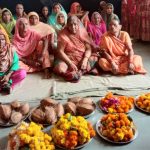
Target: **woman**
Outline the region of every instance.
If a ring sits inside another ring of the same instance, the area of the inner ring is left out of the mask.
[[[0,29],[6,36],[7,34],[3,26],[0,24]],[[7,35],[6,37],[6,42],[9,43],[10,43],[9,37]]]
[[[106,7],[107,3],[104,1],[100,1],[99,6],[99,12],[104,20],[104,18],[105,18],[107,14],[106,11]]]
[[[55,37],[56,36],[55,31],[50,25],[44,23],[39,21],[39,17],[37,13],[35,12],[30,12],[28,15],[30,26],[30,28],[34,30],[36,32],[41,35],[42,38],[46,38],[48,41],[48,49],[50,56],[51,65],[53,66],[54,58],[54,53],[57,46],[57,41]],[[39,44],[40,45],[42,46],[44,44],[43,41],[40,41]]]
[[[99,47],[102,35],[106,32],[106,27],[105,23],[102,18],[100,14],[98,12],[94,12],[91,17],[91,23],[88,24],[87,30],[91,37],[93,41],[93,45],[95,45],[95,47]]]
[[[81,6],[80,3],[76,2],[75,2],[73,3],[72,4],[70,10],[70,14],[69,12],[68,16],[75,15],[78,17],[83,24],[86,29],[87,27],[87,25],[89,21],[89,17],[88,16],[89,12],[87,11],[83,11]]]
[[[130,35],[131,36],[133,36],[135,27],[136,22],[135,24],[135,17],[136,11],[135,0],[123,0],[122,3],[122,7],[121,11],[122,9],[121,16],[122,14],[121,21],[123,28],[123,30],[127,31]]]
[[[105,18],[103,18],[106,24],[107,29],[108,29],[110,22],[112,19],[118,19],[119,20],[118,16],[115,14],[114,13],[114,8],[113,4],[109,3],[107,3],[106,8],[106,12],[107,14]]]
[[[56,32],[59,33],[65,26],[67,22],[67,17],[66,13],[65,13],[62,11],[60,11],[56,16],[56,24],[53,26]]]
[[[67,25],[60,33],[58,39],[58,43],[57,56],[54,68],[54,72],[59,75],[63,76],[65,79],[66,80],[72,82],[78,82],[82,74],[88,73],[95,69],[95,65],[97,61],[97,57],[96,56],[92,56],[91,51],[91,45],[90,47],[91,42],[87,33],[85,29],[81,24],[81,23],[77,17],[75,16],[70,16],[67,21]]]
[[[24,68],[28,73],[32,72],[44,70],[44,78],[50,78],[49,67],[50,69],[51,65],[48,50],[48,40],[46,39],[42,39],[41,35],[34,31],[30,29],[28,21],[26,18],[22,18],[18,19],[16,24],[15,33],[13,41],[14,46],[17,48],[17,52],[19,56],[20,60],[20,64],[21,68]],[[39,41],[42,40],[43,40],[44,46],[39,45]]]
[[[35,12],[30,12],[28,15],[30,27],[32,29],[36,32],[40,34],[42,38],[48,38],[49,42],[49,46],[54,49],[56,48],[56,44],[54,40],[55,39],[54,35],[55,37],[55,31],[51,26],[46,24],[39,21],[39,17],[37,13]],[[49,50],[50,52],[52,51],[50,50]]]
[[[57,13],[60,13],[58,12],[63,11],[67,16],[66,12],[63,7],[60,3],[54,3],[52,7],[52,11],[51,14],[48,19],[48,24],[52,25],[52,26],[56,24],[56,17]]]
[[[150,2],[149,0],[145,0],[141,1],[138,0],[134,2],[136,2],[136,10],[135,23],[134,38],[136,39],[140,39],[144,41],[150,41]]]
[[[9,12],[11,11],[6,8],[4,8],[3,10],[2,8],[2,13],[1,24],[4,28],[6,31],[8,35],[10,40],[11,40],[13,36],[13,32],[16,22],[13,17],[11,12]]]
[[[121,31],[121,26],[119,20],[115,19],[112,19],[109,26],[109,31],[105,33],[101,40],[101,45],[100,45],[102,56],[104,58],[100,58],[99,63],[100,67],[105,71],[109,71],[113,73],[114,74],[125,74],[123,75],[130,74],[137,74],[135,73],[145,74],[146,72],[146,71],[143,67],[142,59],[141,56],[137,55],[134,55],[134,52],[132,46],[131,40],[127,32],[123,31]]]
[[[4,32],[1,29],[0,31],[0,92],[7,92],[7,94],[10,94],[16,85],[22,81],[26,76],[26,71],[21,69],[19,69],[19,61],[17,53],[15,52],[15,48],[9,43],[6,40],[8,35]]]
[[[15,21],[16,20],[23,17],[26,18],[27,18],[27,14],[24,12],[24,8],[23,4],[18,3],[16,6],[16,14],[14,16]]]
[[[49,10],[47,6],[44,6],[42,9],[40,16],[40,21],[44,23],[47,23],[48,21],[49,14]]]

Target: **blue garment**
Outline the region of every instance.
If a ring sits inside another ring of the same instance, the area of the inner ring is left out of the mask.
[[[48,19],[48,22],[46,22],[50,25],[54,26],[56,23],[56,15],[57,15],[53,10],[53,9],[52,7],[52,11],[51,14]],[[61,4],[59,2],[58,4],[61,8],[61,12],[62,11],[67,15],[66,11],[65,10]],[[52,6],[54,7],[55,5],[57,4],[54,5]]]

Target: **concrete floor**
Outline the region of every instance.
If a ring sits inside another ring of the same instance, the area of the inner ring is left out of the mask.
[[[98,135],[95,137],[94,138],[90,144],[83,148],[83,150],[104,150],[102,149],[109,150],[149,150],[150,148],[150,141],[149,143],[150,135],[150,131],[149,127],[150,123],[150,115],[141,112],[136,109],[134,109],[133,112],[130,113],[130,115],[133,119],[137,127],[139,133],[137,139],[130,143],[125,145],[115,145],[107,142],[101,139]],[[138,54],[142,56],[145,68],[147,69],[149,76],[150,68],[150,42],[135,42],[134,41],[133,46],[135,50],[135,54]],[[7,136],[10,131],[11,131],[12,127],[10,128],[0,128],[0,150],[5,150],[5,148],[7,141]],[[96,123],[104,114],[104,113],[97,109],[94,115],[89,118],[88,120],[91,121],[94,126],[94,128]],[[34,106],[38,104],[35,102],[30,102],[30,104]],[[101,98],[94,98],[94,101],[96,102]],[[61,101],[62,103],[66,101]],[[13,94],[12,97],[13,99]]]

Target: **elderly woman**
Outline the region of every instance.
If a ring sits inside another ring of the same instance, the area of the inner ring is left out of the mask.
[[[52,11],[48,19],[48,24],[53,25],[51,26],[55,25],[56,21],[56,17],[57,13],[60,13],[58,12],[62,11],[67,15],[65,10],[61,4],[59,3],[54,3],[52,7]]]
[[[96,56],[92,56],[91,51],[91,45],[90,47],[91,42],[89,38],[88,34],[85,29],[82,25],[79,19],[75,16],[71,16],[68,18],[67,25],[60,33],[58,39],[57,59],[55,63],[54,70],[55,73],[65,78],[65,80],[72,82],[78,82],[82,74],[90,73],[91,71],[95,69],[95,65],[97,61],[97,57]]]
[[[49,25],[39,21],[39,17],[37,13],[35,12],[30,12],[28,15],[30,27],[32,29],[36,32],[41,35],[42,38],[47,38],[48,40],[48,49],[50,54],[53,54],[53,50],[56,49],[57,44],[55,40],[55,30]],[[43,42],[42,43],[40,42],[39,44],[42,44]]]
[[[142,59],[141,56],[137,55],[134,55],[134,52],[132,46],[131,40],[127,32],[121,31],[121,26],[119,20],[115,19],[112,19],[109,25],[109,31],[104,34],[101,40],[101,46],[100,44],[102,58],[100,58],[99,63],[100,67],[105,71],[108,71],[113,73],[114,74],[125,74],[123,75],[130,74],[138,74],[136,73],[145,74],[146,72],[146,71],[143,67]]]
[[[102,18],[100,14],[98,12],[94,12],[91,17],[91,23],[88,24],[87,30],[89,34],[93,41],[93,45],[95,45],[95,47],[99,47],[102,35],[106,32],[106,27],[105,23]]]
[[[17,50],[18,56],[19,54],[21,68],[24,68],[27,72],[31,72],[40,71],[44,70],[45,73],[44,78],[50,78],[49,67],[50,69],[51,65],[48,50],[48,40],[44,38],[42,38],[42,36],[36,32],[30,29],[28,21],[26,18],[19,18],[16,24],[15,33],[13,41],[14,46],[18,49]],[[43,45],[39,45],[39,41],[40,41],[43,40]]]
[[[54,28],[57,33],[59,33],[65,26],[67,22],[67,14],[62,11],[59,11],[61,12],[57,13],[56,17],[56,21],[55,25],[53,25]]]
[[[87,25],[89,21],[89,17],[88,16],[89,12],[87,11],[83,11],[81,6],[80,3],[76,2],[75,2],[73,3],[72,4],[70,9],[70,13],[68,14],[69,16],[74,15],[76,15],[81,21],[85,28],[87,28]]]
[[[118,19],[119,21],[119,17],[115,14],[114,13],[114,8],[113,4],[109,3],[107,3],[106,8],[106,14],[105,18],[103,18],[106,24],[107,30],[111,20],[114,19]]]
[[[13,36],[13,32],[15,27],[16,22],[13,17],[11,12],[9,12],[11,11],[6,8],[3,8],[2,11],[1,25],[3,26],[6,31],[8,35],[10,40],[11,40]]]
[[[15,21],[16,20],[23,17],[26,18],[27,18],[27,14],[25,13],[23,4],[19,3],[16,5],[16,14],[14,16]]]
[[[10,94],[16,85],[22,81],[26,76],[26,71],[21,69],[19,69],[19,61],[17,53],[15,52],[15,48],[9,43],[8,43],[6,39],[8,38],[6,33],[1,30],[0,31],[0,92],[7,92],[7,94]]]

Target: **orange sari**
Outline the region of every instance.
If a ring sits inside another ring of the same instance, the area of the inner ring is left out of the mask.
[[[105,49],[111,57],[112,59],[118,67],[119,71],[117,71],[121,74],[128,74],[129,70],[128,68],[129,64],[128,51],[125,44],[132,45],[130,38],[127,32],[121,31],[120,32],[120,38],[117,38],[114,36],[109,32],[105,33],[101,40],[101,46],[100,44],[101,49]],[[142,59],[141,56],[137,55],[134,55],[133,58],[134,72],[137,73],[145,74],[146,72],[146,71],[143,67]],[[99,64],[101,68],[105,71],[112,71],[112,67],[108,60],[104,58],[100,58],[99,60]]]

